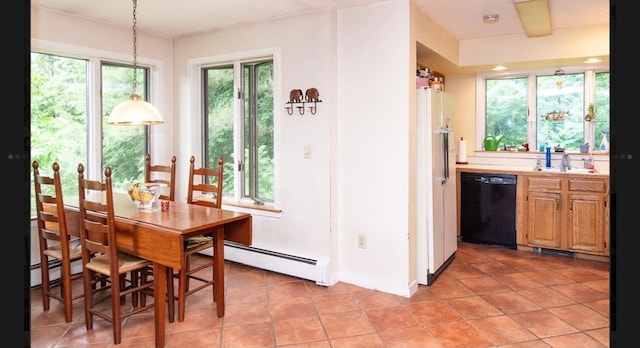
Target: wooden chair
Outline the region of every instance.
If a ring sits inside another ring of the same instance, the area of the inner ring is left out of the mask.
[[[215,302],[214,282],[215,280],[213,276],[214,265],[213,258],[208,262],[192,267],[190,260],[190,256],[196,253],[209,248],[213,248],[213,237],[208,235],[189,238],[185,243],[185,257],[180,271],[177,275],[178,279],[178,322],[184,321],[186,296],[190,295],[211,285],[212,291],[213,299]],[[221,207],[222,198],[223,160],[222,156],[218,160],[218,168],[212,168],[203,167],[194,169],[195,157],[191,155],[188,181],[187,204],[195,204],[217,208]],[[211,268],[211,275],[210,279],[198,275],[197,273],[207,268]],[[190,288],[189,285],[190,280],[195,280],[199,282],[197,286]]]
[[[147,294],[152,294],[152,282],[148,279],[152,269],[152,262],[118,251],[112,188],[111,167],[106,167],[104,172],[105,182],[84,179],[84,166],[79,164],[78,169],[80,232],[82,247],[83,285],[85,296],[85,318],[87,330],[93,330],[93,316],[97,316],[111,323],[113,330],[114,345],[121,344],[122,321],[129,316],[154,308],[153,303],[146,305],[144,298]],[[125,296],[132,294],[132,309],[123,311]],[[110,312],[101,304],[110,300]],[[141,302],[138,296],[142,296]]]
[[[66,323],[72,321],[72,313],[73,301],[82,297],[82,292],[73,296],[71,282],[75,279],[80,278],[83,273],[71,274],[71,263],[81,259],[80,238],[71,238],[68,232],[66,220],[61,182],[59,171],[60,167],[57,162],[53,162],[53,177],[40,174],[38,161],[33,161],[32,165],[33,169],[39,245],[43,310],[48,311],[50,307],[50,298],[55,299],[63,303]],[[58,260],[60,267],[60,280],[56,281],[51,281],[51,271],[49,263],[54,260]]]
[[[162,200],[174,201],[175,191],[176,160],[176,156],[172,156],[170,165],[151,164],[151,157],[148,153],[145,158],[145,169],[144,173],[145,177],[145,183],[160,183],[168,185],[168,192],[164,192],[158,197]]]
[[[145,157],[145,164],[144,177],[145,183],[159,183],[167,185],[167,191],[163,192],[159,197],[160,200],[174,201],[175,194],[176,162],[176,156],[172,156],[171,160],[171,164],[151,164],[151,157],[149,153]],[[173,279],[173,269],[167,266],[167,299],[174,299],[173,301],[168,300],[168,314],[169,322],[173,322],[175,314],[174,307],[175,300]]]

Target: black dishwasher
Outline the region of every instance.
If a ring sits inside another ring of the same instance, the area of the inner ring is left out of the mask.
[[[516,187],[517,177],[513,175],[476,173],[461,172],[461,180],[460,233],[462,242],[498,245],[516,249]]]

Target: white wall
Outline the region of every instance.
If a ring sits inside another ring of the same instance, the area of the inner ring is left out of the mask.
[[[335,29],[335,11],[322,11],[274,21],[264,22],[182,38],[174,40],[174,79],[176,83],[173,96],[175,102],[176,134],[180,140],[177,145],[177,157],[186,159],[192,154],[201,160],[200,117],[197,83],[193,83],[189,66],[195,61],[207,61],[206,57],[227,56],[239,52],[249,52],[257,50],[274,50],[278,52],[275,62],[276,69],[280,69],[280,81],[274,82],[275,90],[276,154],[276,169],[281,175],[280,214],[264,214],[253,210],[253,246],[283,253],[315,259],[331,259],[331,225],[331,162],[330,153],[335,139],[331,134],[331,124],[336,120],[336,106]],[[314,116],[307,111],[304,116],[297,115],[297,110],[290,116],[284,108],[290,90],[314,87],[319,90],[322,103],[317,104],[317,111]],[[304,148],[308,145],[311,151],[311,159],[304,159]],[[185,178],[187,167],[178,172],[178,177]],[[183,190],[177,189],[177,197],[184,197]],[[177,187],[187,188],[185,182]]]
[[[409,119],[410,82],[415,85],[415,69],[410,75],[408,67],[410,61],[409,30],[409,1],[397,0],[338,12],[338,31],[338,155],[335,162],[338,168],[337,222],[340,241],[340,280],[405,296],[409,295],[409,179],[410,154]],[[363,250],[357,247],[358,233],[366,236],[367,247]]]

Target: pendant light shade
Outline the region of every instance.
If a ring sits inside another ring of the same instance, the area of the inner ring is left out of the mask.
[[[145,101],[137,94],[132,94],[129,99],[115,106],[108,119],[107,123],[111,125],[152,125],[163,124],[164,122],[158,110],[151,104]]]
[[[128,100],[116,105],[112,111],[107,121],[108,125],[152,125],[163,124],[164,121],[158,110],[151,104],[143,100],[139,95],[135,93],[136,89],[136,82],[137,62],[136,58],[137,52],[136,42],[137,36],[136,29],[137,17],[136,19],[137,0],[133,0],[133,92]]]

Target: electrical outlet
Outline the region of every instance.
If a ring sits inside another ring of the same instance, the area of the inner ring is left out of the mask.
[[[358,248],[366,249],[366,235],[364,234],[358,234]]]

